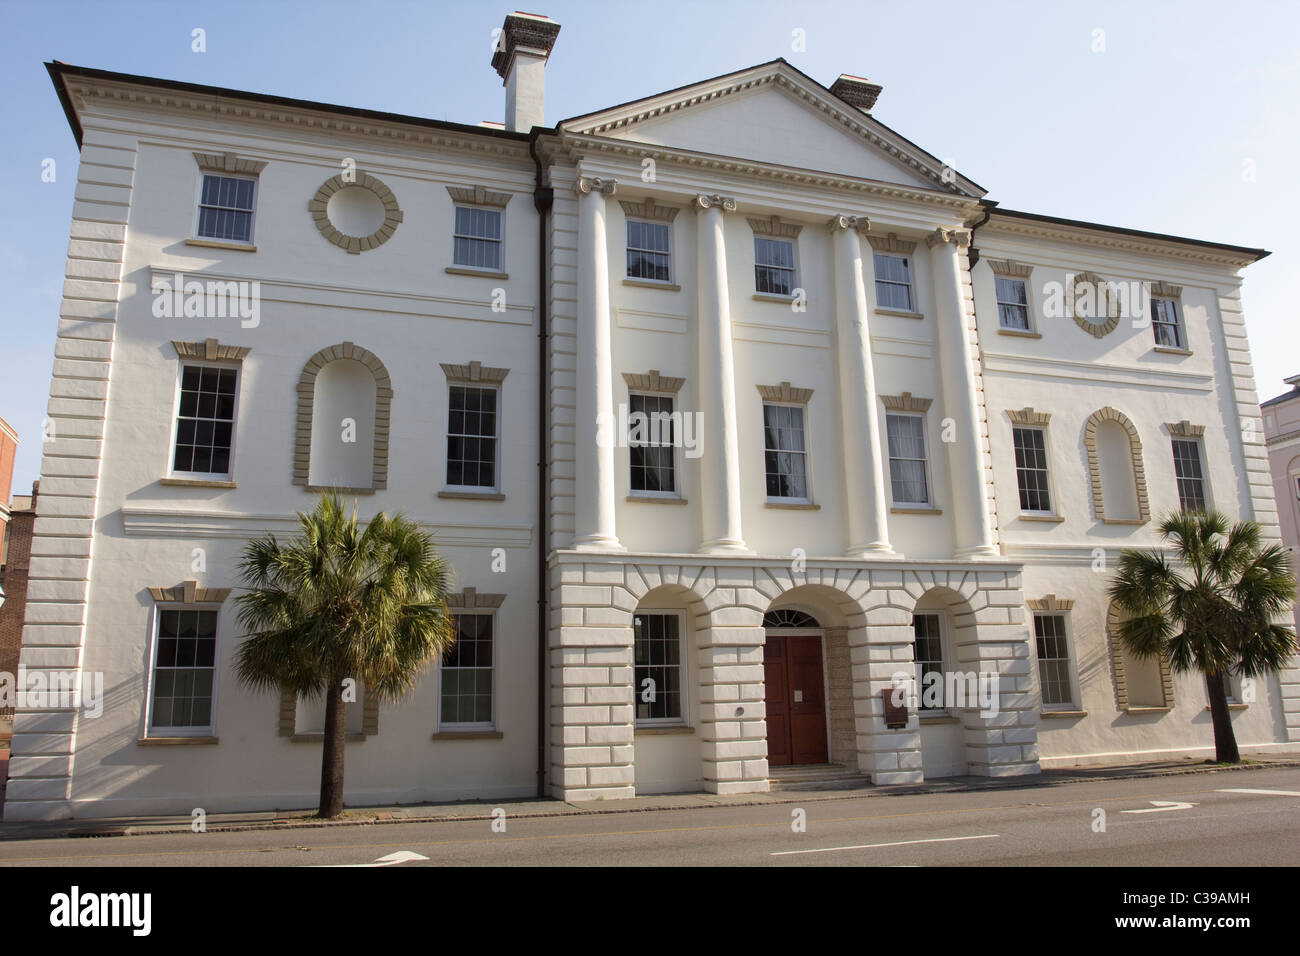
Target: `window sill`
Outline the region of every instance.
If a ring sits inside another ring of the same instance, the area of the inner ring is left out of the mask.
[[[1103,524],[1120,525],[1140,526],[1147,523],[1147,521],[1139,518],[1132,519],[1110,518],[1103,517],[1100,519]]]
[[[1131,706],[1122,708],[1122,712],[1132,715],[1162,714],[1172,711],[1172,706]]]
[[[218,249],[231,251],[252,252],[258,251],[256,245],[249,243],[242,243],[218,240],[197,238],[187,238],[184,243],[189,246]]]
[[[673,496],[661,496],[630,494],[626,496],[626,501],[631,502],[674,505],[686,505],[689,501],[683,497]]]
[[[431,735],[431,740],[463,740],[486,739],[502,739],[504,735],[502,731],[488,730],[478,731],[454,731],[436,732]]]
[[[668,282],[661,282],[629,278],[624,278],[621,283],[625,286],[639,288],[656,289],[673,292],[681,291],[680,285]]]
[[[437,497],[449,499],[482,500],[504,501],[506,497],[503,493],[495,492],[482,492],[460,491],[445,490],[437,492]]]
[[[1192,350],[1183,348],[1178,348],[1158,345],[1153,347],[1153,351],[1160,353],[1187,356],[1193,354]]]
[[[219,738],[214,736],[180,736],[178,737],[142,737],[137,740],[137,746],[177,746],[214,745],[219,742]]]
[[[924,314],[915,312],[878,307],[874,310],[875,314],[889,316],[919,320],[924,319]]]
[[[323,733],[294,733],[289,738],[290,742],[295,743],[319,743],[323,742],[324,737]],[[366,741],[368,735],[362,732],[349,732],[345,734],[346,742]]]
[[[1058,523],[1065,522],[1065,517],[1058,515],[1051,515],[1025,514],[1023,513],[1018,516],[1019,521],[1037,522]]]
[[[687,735],[695,733],[695,728],[687,725],[636,725],[633,732],[637,735]]]
[[[446,274],[486,278],[505,280],[509,280],[509,275],[503,272],[457,267],[448,267],[444,270]]]
[[[1076,719],[1086,717],[1088,712],[1081,710],[1044,710],[1040,712],[1040,719]]]
[[[1229,702],[1227,705],[1229,711],[1243,711],[1248,708],[1248,704],[1237,702]],[[1204,708],[1206,712],[1211,712],[1211,707],[1208,705]]]
[[[890,507],[890,514],[915,515],[943,515],[942,509],[921,507]]]
[[[1043,338],[1042,334],[1031,330],[1023,330],[998,327],[997,334],[1002,335],[1026,338],[1039,339]]]
[[[171,487],[209,488],[232,489],[237,487],[236,482],[230,480],[200,479],[191,479],[168,477],[160,478],[160,485]]]
[[[947,714],[937,714],[933,715],[919,714],[918,719],[921,724],[956,724],[960,722],[958,717]]]
[[[776,294],[762,293],[755,293],[751,296],[754,301],[758,301],[778,303],[788,305],[795,303],[798,300],[793,296],[785,296]]]
[[[340,494],[351,495],[371,495],[375,494],[375,488],[343,487],[338,487],[311,485],[305,485],[304,490],[311,493],[327,493],[336,492]]]
[[[769,499],[765,501],[765,508],[792,510],[808,510],[815,511],[820,510],[820,505],[809,502],[786,501],[774,500]]]

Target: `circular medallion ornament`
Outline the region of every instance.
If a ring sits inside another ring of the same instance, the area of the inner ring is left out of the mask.
[[[1075,322],[1080,328],[1097,338],[1101,338],[1113,331],[1118,326],[1120,319],[1120,303],[1114,286],[1094,273],[1082,272],[1069,278],[1066,296],[1067,309]]]
[[[379,179],[358,171],[355,175],[339,174],[324,182],[307,206],[320,232],[327,240],[352,254],[376,248],[389,239],[404,218],[393,192]]]

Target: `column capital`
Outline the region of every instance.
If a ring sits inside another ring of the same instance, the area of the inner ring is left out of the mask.
[[[726,197],[716,194],[697,194],[693,201],[693,207],[698,211],[716,207],[725,212],[734,212],[737,208],[736,200],[731,197]]]
[[[928,248],[941,244],[953,243],[960,248],[969,247],[971,239],[971,231],[967,229],[954,229],[939,227],[925,239]]]
[[[828,223],[828,227],[832,234],[851,230],[865,235],[870,229],[870,221],[865,215],[861,216],[847,215],[842,215],[833,216]]]
[[[613,196],[616,190],[617,180],[610,178],[579,176],[575,183],[575,192],[580,195],[598,192],[606,196]]]

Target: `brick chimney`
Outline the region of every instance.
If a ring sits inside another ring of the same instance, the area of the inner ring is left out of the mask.
[[[527,132],[534,126],[544,126],[544,76],[545,66],[560,29],[559,24],[545,16],[516,12],[506,16],[492,59],[492,65],[502,78],[506,91],[505,126],[506,130]]]
[[[841,74],[830,87],[830,92],[843,101],[869,114],[883,89],[881,85],[873,83],[863,78],[845,74]]]

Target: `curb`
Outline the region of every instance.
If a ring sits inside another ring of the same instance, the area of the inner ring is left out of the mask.
[[[683,810],[830,802],[854,799],[1042,788],[1079,783],[1288,768],[1300,768],[1300,758],[1229,766],[1205,765],[1093,772],[1087,773],[1048,770],[1037,776],[877,788],[869,785],[862,788],[837,791],[775,791],[765,797],[722,801],[702,795],[699,805],[610,806],[598,808],[558,802],[546,809],[511,813],[512,819],[589,815],[647,813]],[[376,826],[417,823],[481,822],[492,820],[491,809],[476,814],[395,815],[385,808],[357,818],[319,820],[309,817],[280,817],[271,820],[207,825],[205,833],[313,829],[348,826]],[[93,838],[191,833],[191,823],[137,824],[115,822],[69,821],[65,823],[0,823],[0,842],[30,839]]]

